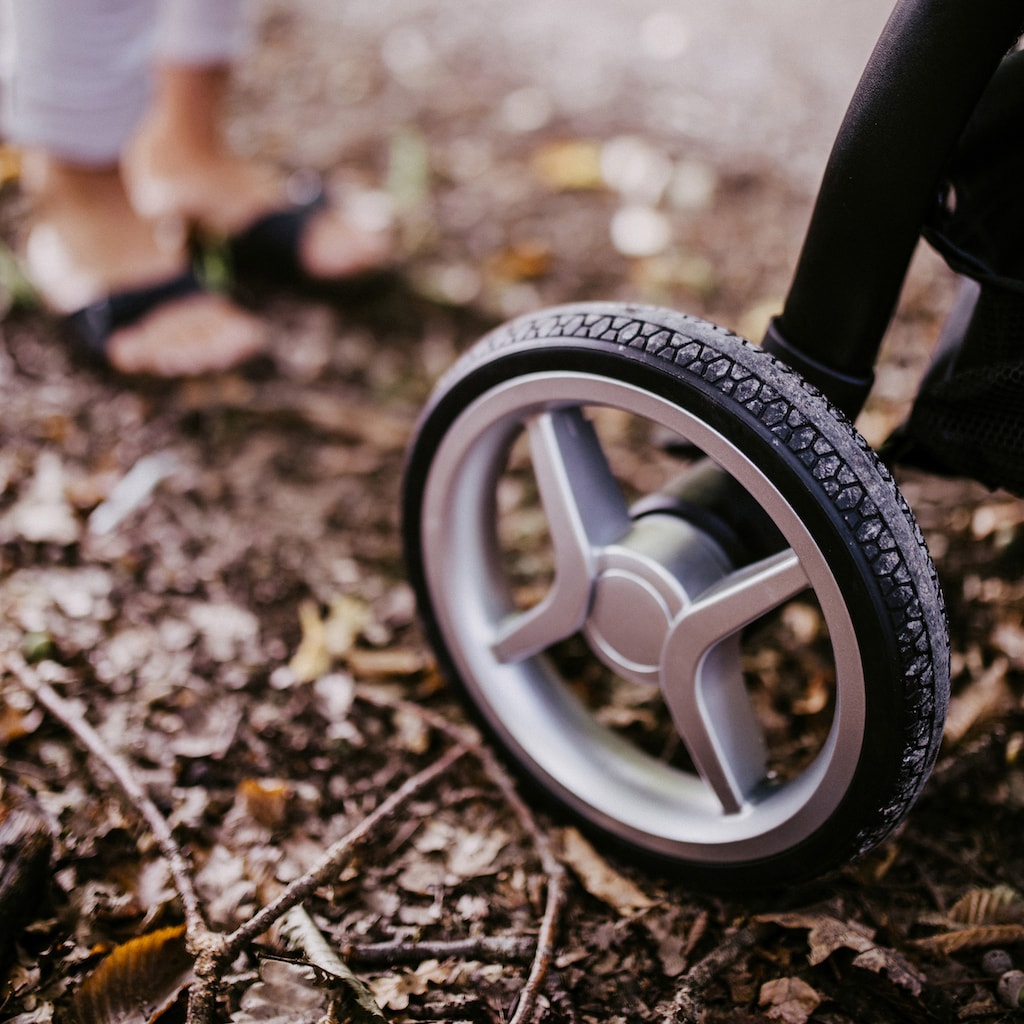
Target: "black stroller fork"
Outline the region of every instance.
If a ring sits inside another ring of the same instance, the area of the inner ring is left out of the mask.
[[[859,412],[873,383],[876,357],[921,233],[940,196],[944,169],[984,95],[986,107],[1013,110],[1013,91],[1017,97],[1016,111],[1024,111],[1024,94],[1015,88],[1020,77],[1012,67],[1000,76],[997,71],[1019,35],[1024,18],[1021,0],[997,0],[981,4],[965,0],[901,0],[893,11],[856,90],[829,159],[783,312],[770,326],[763,346],[797,369],[852,417]]]

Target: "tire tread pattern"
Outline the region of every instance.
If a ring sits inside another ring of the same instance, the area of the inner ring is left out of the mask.
[[[867,561],[887,612],[905,685],[903,699],[903,746],[901,763],[886,803],[862,825],[847,851],[850,859],[876,845],[898,825],[918,797],[938,753],[949,690],[948,637],[940,584],[918,525],[889,472],[847,418],[797,372],[731,331],[691,316],[656,307],[613,303],[580,303],[522,316],[486,335],[454,365],[446,379],[464,377],[475,365],[504,355],[507,351],[558,340],[587,339],[647,355],[699,380],[761,424],[804,467],[806,482],[820,491],[845,526],[849,539]]]

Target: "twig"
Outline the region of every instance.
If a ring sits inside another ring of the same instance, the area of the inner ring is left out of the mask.
[[[312,869],[290,885],[274,900],[228,936],[211,931],[206,925],[188,864],[165,819],[143,788],[134,781],[128,763],[112,751],[82,715],[43,680],[17,655],[8,655],[5,662],[18,680],[109,772],[120,790],[148,826],[168,864],[182,904],[188,930],[190,950],[195,957],[195,983],[190,987],[187,1024],[204,1024],[212,1018],[224,966],[242,952],[248,944],[305,899],[336,871],[353,846],[365,840],[373,829],[467,752],[466,744],[455,745],[430,766],[406,780],[404,784],[329,849]]]
[[[682,981],[665,1024],[698,1024],[704,1017],[702,994],[707,987],[719,974],[738,960],[741,956],[760,942],[771,926],[760,922],[751,924],[735,932],[688,971]]]
[[[106,744],[83,716],[36,673],[17,654],[7,654],[6,663],[18,680],[108,771],[123,794],[146,822],[169,866],[174,883],[182,904],[190,941],[196,941],[209,934],[201,909],[201,904],[193,883],[188,864],[164,817],[143,789],[132,777],[130,766]]]
[[[477,936],[472,938],[450,941],[409,941],[393,940],[388,942],[359,944],[353,943],[342,946],[342,953],[347,960],[369,968],[391,967],[434,959],[438,960],[455,959],[502,963],[521,963],[532,958],[533,940],[518,936]]]
[[[225,940],[225,956],[236,956],[250,942],[269,929],[272,924],[286,912],[313,894],[316,889],[338,871],[344,859],[352,848],[367,838],[373,828],[396,811],[401,804],[409,799],[440,775],[467,752],[467,747],[460,745],[452,748],[431,765],[410,778],[357,825],[333,844],[312,868],[282,891],[280,895],[232,933]]]
[[[289,885],[274,900],[228,936],[213,936],[197,958],[196,981],[190,989],[187,1024],[205,1024],[211,1017],[223,967],[238,955],[255,939],[314,892],[321,884],[338,871],[344,858],[353,847],[366,838],[374,827],[396,811],[399,806],[431,782],[466,752],[466,747],[458,746],[449,750],[430,766],[410,778],[357,825],[330,847],[313,868]]]
[[[523,1024],[534,1017],[537,1001],[554,958],[561,911],[566,901],[566,871],[556,856],[548,838],[539,827],[532,813],[519,795],[513,782],[489,749],[482,746],[475,751],[487,773],[502,792],[522,826],[532,837],[547,878],[547,891],[546,904],[538,934],[537,947],[528,977],[510,1024]]]
[[[508,1024],[523,1024],[535,1016],[537,1001],[554,958],[557,934],[562,909],[566,901],[566,873],[547,836],[540,827],[528,806],[519,795],[514,782],[476,732],[456,725],[427,709],[413,703],[400,700],[384,701],[369,693],[360,692],[358,696],[379,707],[401,708],[419,716],[433,728],[447,735],[454,741],[469,747],[491,781],[501,792],[524,830],[532,839],[547,878],[546,903],[538,933],[536,950],[526,982],[519,996],[515,1013]]]

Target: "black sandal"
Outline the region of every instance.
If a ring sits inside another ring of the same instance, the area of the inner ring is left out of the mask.
[[[205,288],[193,270],[189,269],[176,276],[151,285],[112,293],[64,317],[63,321],[72,346],[92,359],[109,366],[108,349],[111,337],[118,330],[135,323],[153,310],[164,304],[185,296],[206,292]]]
[[[303,266],[300,257],[301,238],[310,220],[320,211],[327,208],[327,199],[322,189],[318,188],[315,194],[310,198],[264,215],[237,234],[228,239],[226,246],[232,272],[238,278],[270,279],[284,283],[308,281],[310,277]]]

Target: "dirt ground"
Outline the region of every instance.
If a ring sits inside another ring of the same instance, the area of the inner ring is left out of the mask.
[[[36,1022],[184,1019],[179,925],[184,917],[165,854],[107,771],[26,688],[25,679],[46,681],[132,769],[186,853],[209,926],[227,933],[301,875],[410,777],[438,760],[466,719],[420,635],[400,551],[402,453],[435,380],[487,327],[522,312],[577,299],[641,300],[696,313],[756,338],[785,293],[824,140],[813,101],[783,76],[780,94],[804,96],[774,132],[722,135],[700,97],[669,110],[663,65],[650,104],[639,103],[634,78],[585,75],[571,87],[553,72],[572,60],[566,37],[553,49],[543,16],[524,4],[511,39],[552,73],[547,77],[468,41],[487,32],[488,6],[353,5],[341,14],[269,0],[260,6],[256,47],[240,69],[230,125],[236,145],[291,167],[312,166],[355,202],[393,204],[403,235],[399,278],[358,293],[246,293],[275,329],[268,365],[218,379],[131,385],[68,354],[52,317],[30,304],[5,263],[0,354],[0,867],[26,863],[35,847],[10,842],[17,809],[30,806],[55,836],[51,859],[7,911],[24,925],[7,935],[0,1020]],[[368,985],[386,1020],[506,1021],[520,999],[551,1022],[1010,1020],[1024,962],[1024,585],[1024,505],[975,485],[902,471],[898,480],[921,524],[944,585],[952,638],[953,704],[939,764],[905,827],[865,860],[807,888],[728,901],[589,845],[560,818],[520,810],[486,759],[469,752],[373,828],[305,905],[316,929]],[[951,295],[951,275],[925,251],[917,258],[861,429],[875,443],[902,419]],[[255,954],[272,942],[266,936],[224,968],[219,1019],[313,1021],[324,1017],[327,983]],[[648,57],[706,59],[687,22],[654,4],[644,5]],[[548,845],[569,868],[545,982],[528,998],[523,993],[554,877]],[[3,236],[15,247],[24,212],[13,162],[0,199]],[[129,949],[85,1004],[74,995],[108,954]],[[820,93],[827,113],[839,102],[840,81]]]

